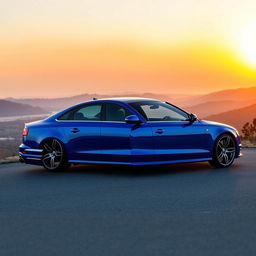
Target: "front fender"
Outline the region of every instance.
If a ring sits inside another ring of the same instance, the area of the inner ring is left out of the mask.
[[[224,127],[220,127],[222,126],[215,128],[214,132],[212,133],[214,141],[215,141],[222,135],[226,133],[231,135],[235,139],[236,147],[236,157],[242,156],[241,155],[241,140],[239,135],[237,131],[233,128],[228,126]]]

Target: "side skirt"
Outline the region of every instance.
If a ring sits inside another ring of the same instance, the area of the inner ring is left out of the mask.
[[[180,163],[187,163],[198,162],[202,162],[212,160],[212,158],[200,158],[196,159],[179,160],[163,161],[145,162],[113,162],[99,161],[73,160],[69,160],[69,163],[80,164],[99,164],[120,165],[128,165],[135,166],[154,165],[162,165]]]

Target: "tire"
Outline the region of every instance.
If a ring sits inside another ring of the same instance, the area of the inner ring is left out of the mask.
[[[214,167],[219,168],[226,168],[230,166],[231,166],[234,161],[236,154],[236,144],[235,140],[232,135],[228,134],[223,134],[216,140],[213,151],[213,157],[211,161],[208,162]]]
[[[45,169],[49,171],[61,171],[65,170],[70,167],[70,165],[67,160],[66,153],[64,147],[60,141],[56,139],[49,139],[42,144],[43,153],[42,154],[42,163]]]

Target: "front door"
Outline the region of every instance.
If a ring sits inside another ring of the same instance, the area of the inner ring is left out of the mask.
[[[162,123],[153,122],[151,123],[155,147],[156,149],[156,161],[171,161],[188,160],[209,158],[210,156],[211,144],[212,140],[210,134],[206,130],[204,126],[200,125],[200,121],[196,121],[192,123],[188,121],[176,121],[171,122],[160,122]]]
[[[139,102],[132,105],[147,121],[147,123],[151,126],[152,130],[155,153],[154,160],[158,162],[171,161],[177,161],[187,159],[188,161],[196,159],[210,158],[210,153],[212,142],[212,138],[203,125],[201,125],[200,121],[191,122],[187,113],[180,109],[168,103],[151,100],[144,100],[146,101]]]

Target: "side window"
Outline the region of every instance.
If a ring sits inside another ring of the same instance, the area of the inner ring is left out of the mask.
[[[101,117],[101,105],[89,105],[84,107],[83,107],[79,109],[76,112],[75,111],[73,116],[74,120],[85,120],[96,121],[100,121]]]
[[[83,107],[78,108],[74,110],[72,110],[66,113],[59,118],[59,120],[66,120],[91,121],[100,121],[101,119],[101,113],[102,105],[100,104],[95,104],[91,105],[87,105]]]
[[[188,117],[182,112],[175,108],[171,106],[154,103],[155,104],[149,105],[145,105],[141,106],[142,109],[146,115],[149,121],[183,121],[187,120]]]
[[[135,108],[139,113],[149,121],[188,121],[188,114],[185,112],[174,106],[164,102],[150,101],[146,101],[144,102],[132,103],[131,106]]]
[[[122,106],[118,104],[112,103],[106,103],[105,106],[105,120],[108,121],[124,121],[126,117],[126,116],[133,115],[133,113],[127,109]]]

